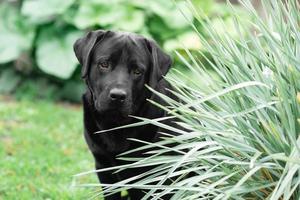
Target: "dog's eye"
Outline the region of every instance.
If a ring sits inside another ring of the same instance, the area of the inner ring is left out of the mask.
[[[103,61],[101,62],[97,65],[101,68],[102,68],[106,69],[109,68],[109,62],[107,61]]]
[[[136,75],[141,75],[143,73],[138,69],[136,69],[132,72]]]

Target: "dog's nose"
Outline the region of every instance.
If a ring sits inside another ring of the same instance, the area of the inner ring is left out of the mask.
[[[112,101],[115,101],[124,102],[127,96],[126,90],[125,92],[123,89],[116,88],[114,88],[110,91],[109,96]]]

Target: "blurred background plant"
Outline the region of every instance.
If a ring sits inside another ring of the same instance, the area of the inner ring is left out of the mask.
[[[183,45],[191,51],[202,49],[200,40],[190,26],[190,22],[194,22],[200,32],[204,32],[203,25],[197,21],[190,11],[185,6],[185,1],[181,0],[177,1],[167,0],[107,0],[53,0],[49,1],[41,0],[9,0],[0,2],[0,94],[14,94],[18,98],[34,98],[39,97],[54,100],[59,100],[63,99],[76,102],[80,101],[84,86],[80,78],[78,62],[74,56],[72,46],[75,40],[87,31],[99,28],[135,32],[154,39],[168,52],[174,55],[174,49],[182,53]],[[213,0],[192,0],[192,3],[210,17],[216,27],[220,25],[220,18],[226,22],[226,31],[234,30],[232,20],[229,16],[229,8]],[[180,68],[178,60],[174,56],[175,62],[174,66],[182,71],[187,71],[186,68]],[[202,56],[198,58],[204,60]]]

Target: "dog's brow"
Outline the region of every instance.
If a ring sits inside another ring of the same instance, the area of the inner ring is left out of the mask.
[[[99,60],[109,59],[111,57],[108,55],[102,55],[98,57],[98,61]]]
[[[145,65],[141,62],[136,60],[131,60],[130,63],[130,65],[133,65],[143,69],[146,69]]]
[[[105,60],[109,60],[110,58],[110,56],[109,55],[105,55],[97,56],[96,54],[94,61],[96,63],[98,63]]]

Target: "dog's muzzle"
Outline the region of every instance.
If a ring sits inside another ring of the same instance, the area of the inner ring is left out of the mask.
[[[127,97],[127,92],[123,89],[118,88],[114,88],[110,90],[109,94],[109,98],[112,103],[116,103],[120,104],[124,103]]]

